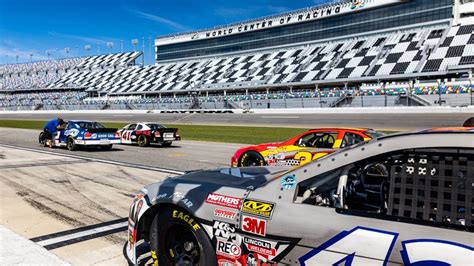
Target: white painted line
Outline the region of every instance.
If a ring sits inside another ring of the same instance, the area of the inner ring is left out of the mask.
[[[123,222],[117,224],[109,225],[102,227],[92,229],[67,235],[41,241],[40,241],[36,243],[42,246],[46,246],[79,238],[87,236],[104,232],[123,227],[128,225],[127,221]]]
[[[67,154],[61,153],[57,153],[43,150],[24,147],[5,144],[0,143],[0,147],[1,146],[14,149],[19,149],[34,152],[52,155],[57,156],[63,156],[71,158],[79,159],[102,163],[118,165],[120,166],[140,168],[148,170],[160,172],[173,174],[180,175],[184,174],[186,172],[169,169],[154,167],[149,166],[130,163],[101,159],[82,156]]]

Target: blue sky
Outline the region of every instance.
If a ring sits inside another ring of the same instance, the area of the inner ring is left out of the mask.
[[[71,48],[67,56],[81,56],[91,54],[114,52],[120,52],[122,40],[125,51],[134,50],[130,40],[137,38],[140,42],[139,49],[142,45],[142,36],[145,40],[146,64],[152,63],[149,39],[153,40],[156,36],[172,33],[196,30],[258,17],[279,13],[323,3],[330,0],[237,0],[233,1],[219,0],[68,0],[0,0],[0,64],[16,63],[16,55],[20,55],[18,62],[29,62],[31,53],[34,61],[66,57],[65,47]],[[115,43],[112,49],[107,48],[108,41]],[[87,44],[92,45],[89,51],[84,50]]]

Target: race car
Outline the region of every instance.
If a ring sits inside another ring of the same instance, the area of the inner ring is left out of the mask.
[[[121,144],[137,144],[141,147],[145,147],[151,144],[155,143],[160,144],[165,147],[171,146],[173,141],[178,141],[182,139],[179,134],[177,128],[168,128],[163,125],[157,123],[149,122],[141,122],[129,124],[122,128],[119,132],[121,139]]]
[[[296,168],[282,167],[260,167],[230,168],[191,172],[146,186],[137,193],[129,210],[128,227],[128,240],[124,246],[124,252],[130,264],[140,265],[151,263],[158,265],[392,265],[472,265],[474,254],[473,240],[474,236],[473,196],[474,170],[474,127],[460,130],[425,131],[386,136],[339,150],[329,155]]]
[[[120,136],[116,128],[107,128],[100,123],[94,121],[78,120],[72,120],[67,122],[67,123],[63,130],[58,130],[53,140],[53,147],[66,147],[71,151],[77,150],[80,146],[91,146],[98,147],[104,150],[111,150],[113,145],[120,143]],[[44,146],[46,146],[46,142],[44,136],[44,132],[41,132],[39,136],[39,143]]]
[[[384,135],[371,129],[356,129],[334,128],[320,128],[318,129],[312,129],[283,142],[261,144],[241,148],[235,152],[231,159],[231,167],[261,166],[281,166],[285,165],[296,166],[307,163],[327,155],[338,149],[353,145],[377,137]]]

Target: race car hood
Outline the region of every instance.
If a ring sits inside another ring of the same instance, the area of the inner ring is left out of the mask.
[[[164,183],[165,184],[169,182],[174,183],[198,184],[223,187],[223,186],[247,189],[254,189],[261,186],[271,180],[275,177],[287,171],[290,167],[248,167],[244,168],[227,168],[211,170],[191,172],[180,176],[168,178]]]

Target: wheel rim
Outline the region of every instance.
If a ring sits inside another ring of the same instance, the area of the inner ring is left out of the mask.
[[[138,140],[138,144],[140,145],[144,145],[146,142],[144,138],[145,137],[140,137]]]
[[[69,149],[72,149],[73,145],[73,143],[71,139],[68,139],[68,140],[67,144]]]
[[[169,260],[175,264],[173,265],[198,265],[201,255],[199,245],[196,237],[193,232],[186,227],[179,224],[175,224],[168,229],[166,235],[164,243],[164,250],[165,250]]]
[[[261,166],[262,164],[261,160],[260,160],[254,156],[253,155],[249,155],[248,157],[243,160],[242,165],[243,166],[245,167],[250,166]]]

